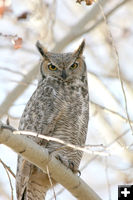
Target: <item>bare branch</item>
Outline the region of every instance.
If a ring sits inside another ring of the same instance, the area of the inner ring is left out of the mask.
[[[51,177],[50,175],[48,165],[47,167],[47,172],[50,184],[52,188],[53,192],[54,196],[53,194],[55,200],[56,200],[56,196],[54,188]]]
[[[101,199],[84,181],[76,175],[73,174],[71,170],[68,169],[63,165],[54,157],[51,155],[49,155],[47,149],[45,149],[40,146],[28,138],[21,135],[15,135],[8,129],[2,128],[2,123],[0,126],[0,143],[4,144],[9,147],[17,153],[24,157],[24,158],[32,163],[38,167],[42,170],[47,173],[47,166],[48,166],[51,177],[61,184],[74,195],[77,199],[82,200],[99,200]],[[24,153],[20,153],[21,152],[22,152]]]
[[[66,146],[76,150],[82,151],[90,154],[97,155],[101,155],[106,156],[110,154],[107,152],[103,152],[106,150],[104,146],[102,145],[86,145],[83,147],[71,144],[66,142],[62,140],[57,138],[44,135],[40,134],[30,131],[13,131],[13,134],[19,134],[36,137],[47,140],[48,141],[53,141],[64,145],[61,148],[67,147]],[[101,151],[92,151],[91,149],[95,147],[96,148],[100,147],[101,149]],[[55,150],[58,151],[58,150],[59,149]]]
[[[98,25],[102,22],[103,22],[103,18],[102,18],[96,22],[88,29],[84,30],[85,25],[94,19],[98,14],[98,5],[96,4],[94,8],[86,14],[85,15],[75,26],[73,26],[69,33],[59,42],[56,45],[53,49],[53,51],[57,51],[59,52],[72,42],[74,40],[81,36],[82,34],[87,33],[93,30]],[[17,98],[24,92],[27,87],[27,85],[23,85],[19,84],[21,85],[16,86],[12,92],[8,94],[5,100],[0,106],[0,117],[1,117],[6,114],[7,114],[9,109]],[[31,83],[31,82],[38,72],[38,65],[37,63],[30,71],[22,80],[21,82],[23,83],[27,82]],[[130,1],[131,0],[125,0],[119,4],[105,15],[107,17],[109,16],[121,6]],[[103,0],[101,4],[105,4],[107,0]]]
[[[133,129],[131,124],[129,115],[128,110],[127,103],[127,99],[124,87],[123,81],[121,77],[120,65],[119,61],[119,57],[118,52],[115,45],[113,38],[113,37],[109,28],[108,24],[107,19],[103,11],[102,5],[99,3],[99,6],[101,10],[105,24],[106,24],[108,35],[109,38],[113,49],[115,54],[116,68],[117,66],[118,77],[120,81],[121,87],[122,90],[125,103],[125,110],[127,117],[128,122],[131,130],[132,132],[133,135]]]
[[[92,8],[92,12],[87,13],[75,26],[73,26],[69,33],[58,43],[53,50],[54,51],[58,50],[59,51],[60,51],[66,47],[64,46],[66,46],[84,34],[91,32],[93,30],[104,21],[103,17],[102,17],[98,20],[90,27],[87,29],[84,28],[86,24],[87,24],[92,20],[94,20],[97,15],[99,12],[98,13],[99,8],[97,4],[96,3],[96,8],[95,6],[93,10]],[[104,15],[108,18],[110,16],[118,9],[122,6],[132,0],[125,0],[119,3],[112,9],[106,14]],[[106,0],[104,0],[102,1],[101,2],[102,5],[106,3]],[[58,48],[55,48],[57,47],[58,45]]]
[[[0,164],[1,162],[4,167],[5,168],[9,171],[14,178],[16,178],[15,174],[13,172],[10,168],[11,167],[7,166],[0,158]]]
[[[20,84],[23,83],[28,83],[30,84],[35,77],[36,74],[37,76],[38,71],[38,67],[37,65],[32,69],[30,71],[22,80],[19,85],[18,84],[11,93],[9,93],[4,101],[1,105],[0,108],[0,117],[1,117],[6,114],[7,114],[9,109],[17,98],[24,92],[27,87],[27,84],[23,85],[25,84]]]
[[[6,71],[20,75],[24,77],[25,75],[22,73],[18,71],[10,69],[6,67],[0,67],[0,70],[2,70]]]
[[[1,162],[1,163],[3,166],[6,172],[8,177],[11,190],[11,200],[15,199],[13,197],[13,188],[11,180],[8,169],[7,168],[5,164],[3,163],[5,162]],[[1,161],[1,160],[0,159],[0,161]]]
[[[127,118],[117,112],[110,109],[101,105],[96,103],[92,101],[89,102],[94,105],[95,105],[95,106],[100,108],[108,112],[117,116],[121,119],[127,122],[129,120]],[[130,123],[133,124],[133,121],[130,120]]]

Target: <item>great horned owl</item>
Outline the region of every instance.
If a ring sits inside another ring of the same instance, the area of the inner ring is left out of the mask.
[[[84,59],[82,55],[85,43],[84,40],[77,50],[72,53],[63,53],[61,54],[48,52],[38,41],[36,45],[39,51],[42,56],[42,60],[40,65],[40,69],[41,79],[39,80],[37,88],[31,97],[29,101],[26,106],[20,121],[19,130],[27,130],[37,132],[37,133],[58,138],[66,142],[76,145],[81,146],[85,144],[88,123],[89,117],[89,102],[87,78],[86,65]],[[29,162],[25,160],[20,156],[18,156],[17,173],[16,178],[16,182],[17,200],[44,200],[47,190],[51,187],[47,174],[43,173],[40,169]],[[62,163],[68,167],[74,172],[78,171],[78,169],[82,156],[82,152],[71,148],[66,147],[61,144],[51,141],[48,142],[39,138],[35,138],[31,137],[35,142],[44,147],[48,149],[49,153],[54,154]],[[53,184],[57,184],[55,180],[52,180]]]

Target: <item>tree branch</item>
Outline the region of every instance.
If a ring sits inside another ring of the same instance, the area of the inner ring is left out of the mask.
[[[97,3],[92,10],[86,13],[82,19],[74,26],[70,29],[69,33],[57,43],[53,50],[53,51],[57,52],[56,51],[60,52],[63,49],[74,40],[81,36],[81,35],[89,32],[95,29],[95,28],[105,19],[101,18],[97,21],[90,27],[87,29],[84,28],[86,24],[95,19],[95,18],[98,14],[99,13],[98,10],[99,9]],[[3,115],[7,114],[9,109],[17,98],[24,92],[28,85],[25,85],[21,84],[21,82],[23,83],[27,82],[30,84],[34,77],[37,75],[38,71],[38,65],[35,65],[27,75],[23,78],[19,85],[18,85],[9,93],[4,101],[0,106],[0,118],[4,116]],[[108,17],[114,12],[121,6],[130,1],[132,0],[123,0],[123,1],[116,5],[116,7],[114,8],[106,14],[106,17]],[[105,4],[108,1],[106,0],[102,0],[101,5]]]
[[[17,153],[24,157],[24,158],[32,163],[38,167],[46,173],[47,173],[47,167],[48,167],[50,175],[50,176],[72,193],[77,199],[82,200],[101,200],[101,199],[84,181],[76,175],[73,174],[72,171],[67,168],[63,165],[54,157],[48,153],[47,149],[43,148],[28,138],[24,136],[20,135],[17,135],[13,134],[12,130],[8,126],[8,130],[1,122],[0,124],[0,143],[5,145],[9,147]]]
[[[104,22],[104,18],[102,17],[98,20],[91,26],[89,28],[85,28],[86,24],[87,24],[96,18],[96,17],[99,13],[100,9],[98,4],[96,4],[94,8],[86,14],[85,15],[76,25],[72,27],[67,35],[57,44],[58,48],[57,49],[55,45],[55,49],[54,47],[53,51],[59,50],[57,51],[59,52],[63,49],[69,44],[73,41],[80,37],[84,34],[91,32],[93,30],[99,25],[103,22]],[[132,0],[123,0],[123,1],[119,3],[106,14],[105,13],[106,18],[107,18],[112,15],[115,11],[125,4],[131,1]],[[101,5],[105,5],[106,2],[107,4],[107,0],[102,0],[101,3]]]
[[[15,88],[9,93],[4,101],[1,105],[0,108],[0,117],[1,117],[6,114],[7,114],[9,109],[18,97],[24,92],[28,85],[29,84],[20,84],[23,83],[28,83],[30,84],[34,79],[38,72],[38,68],[36,64],[30,71],[20,82],[21,83],[17,85],[16,88]]]

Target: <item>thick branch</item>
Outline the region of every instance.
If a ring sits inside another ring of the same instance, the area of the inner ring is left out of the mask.
[[[74,195],[77,199],[82,200],[101,200],[101,199],[84,181],[76,175],[75,175],[55,158],[54,157],[49,155],[47,149],[44,149],[34,142],[26,137],[21,135],[15,135],[11,130],[4,128],[2,128],[2,124],[0,124],[0,143],[4,144],[9,147],[17,153],[21,154],[24,158],[40,168],[42,170],[47,173],[47,165],[52,178],[54,178],[57,182],[61,184]]]

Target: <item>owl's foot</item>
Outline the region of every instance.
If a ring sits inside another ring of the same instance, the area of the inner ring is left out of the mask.
[[[63,160],[60,155],[56,155],[55,158],[61,162],[62,164],[66,164],[63,162]]]
[[[72,171],[73,173],[77,173],[79,177],[80,175],[81,177],[81,172],[76,168],[75,167],[74,162],[73,162],[69,160],[68,163],[69,161],[69,167]]]
[[[64,159],[59,155],[57,155],[55,156],[57,160],[58,160],[68,168],[71,169],[71,170],[75,175],[77,172],[79,177],[81,174],[82,173],[78,170],[76,169],[78,168],[75,168],[74,162],[73,162],[69,160],[66,162],[66,160],[62,160]]]

